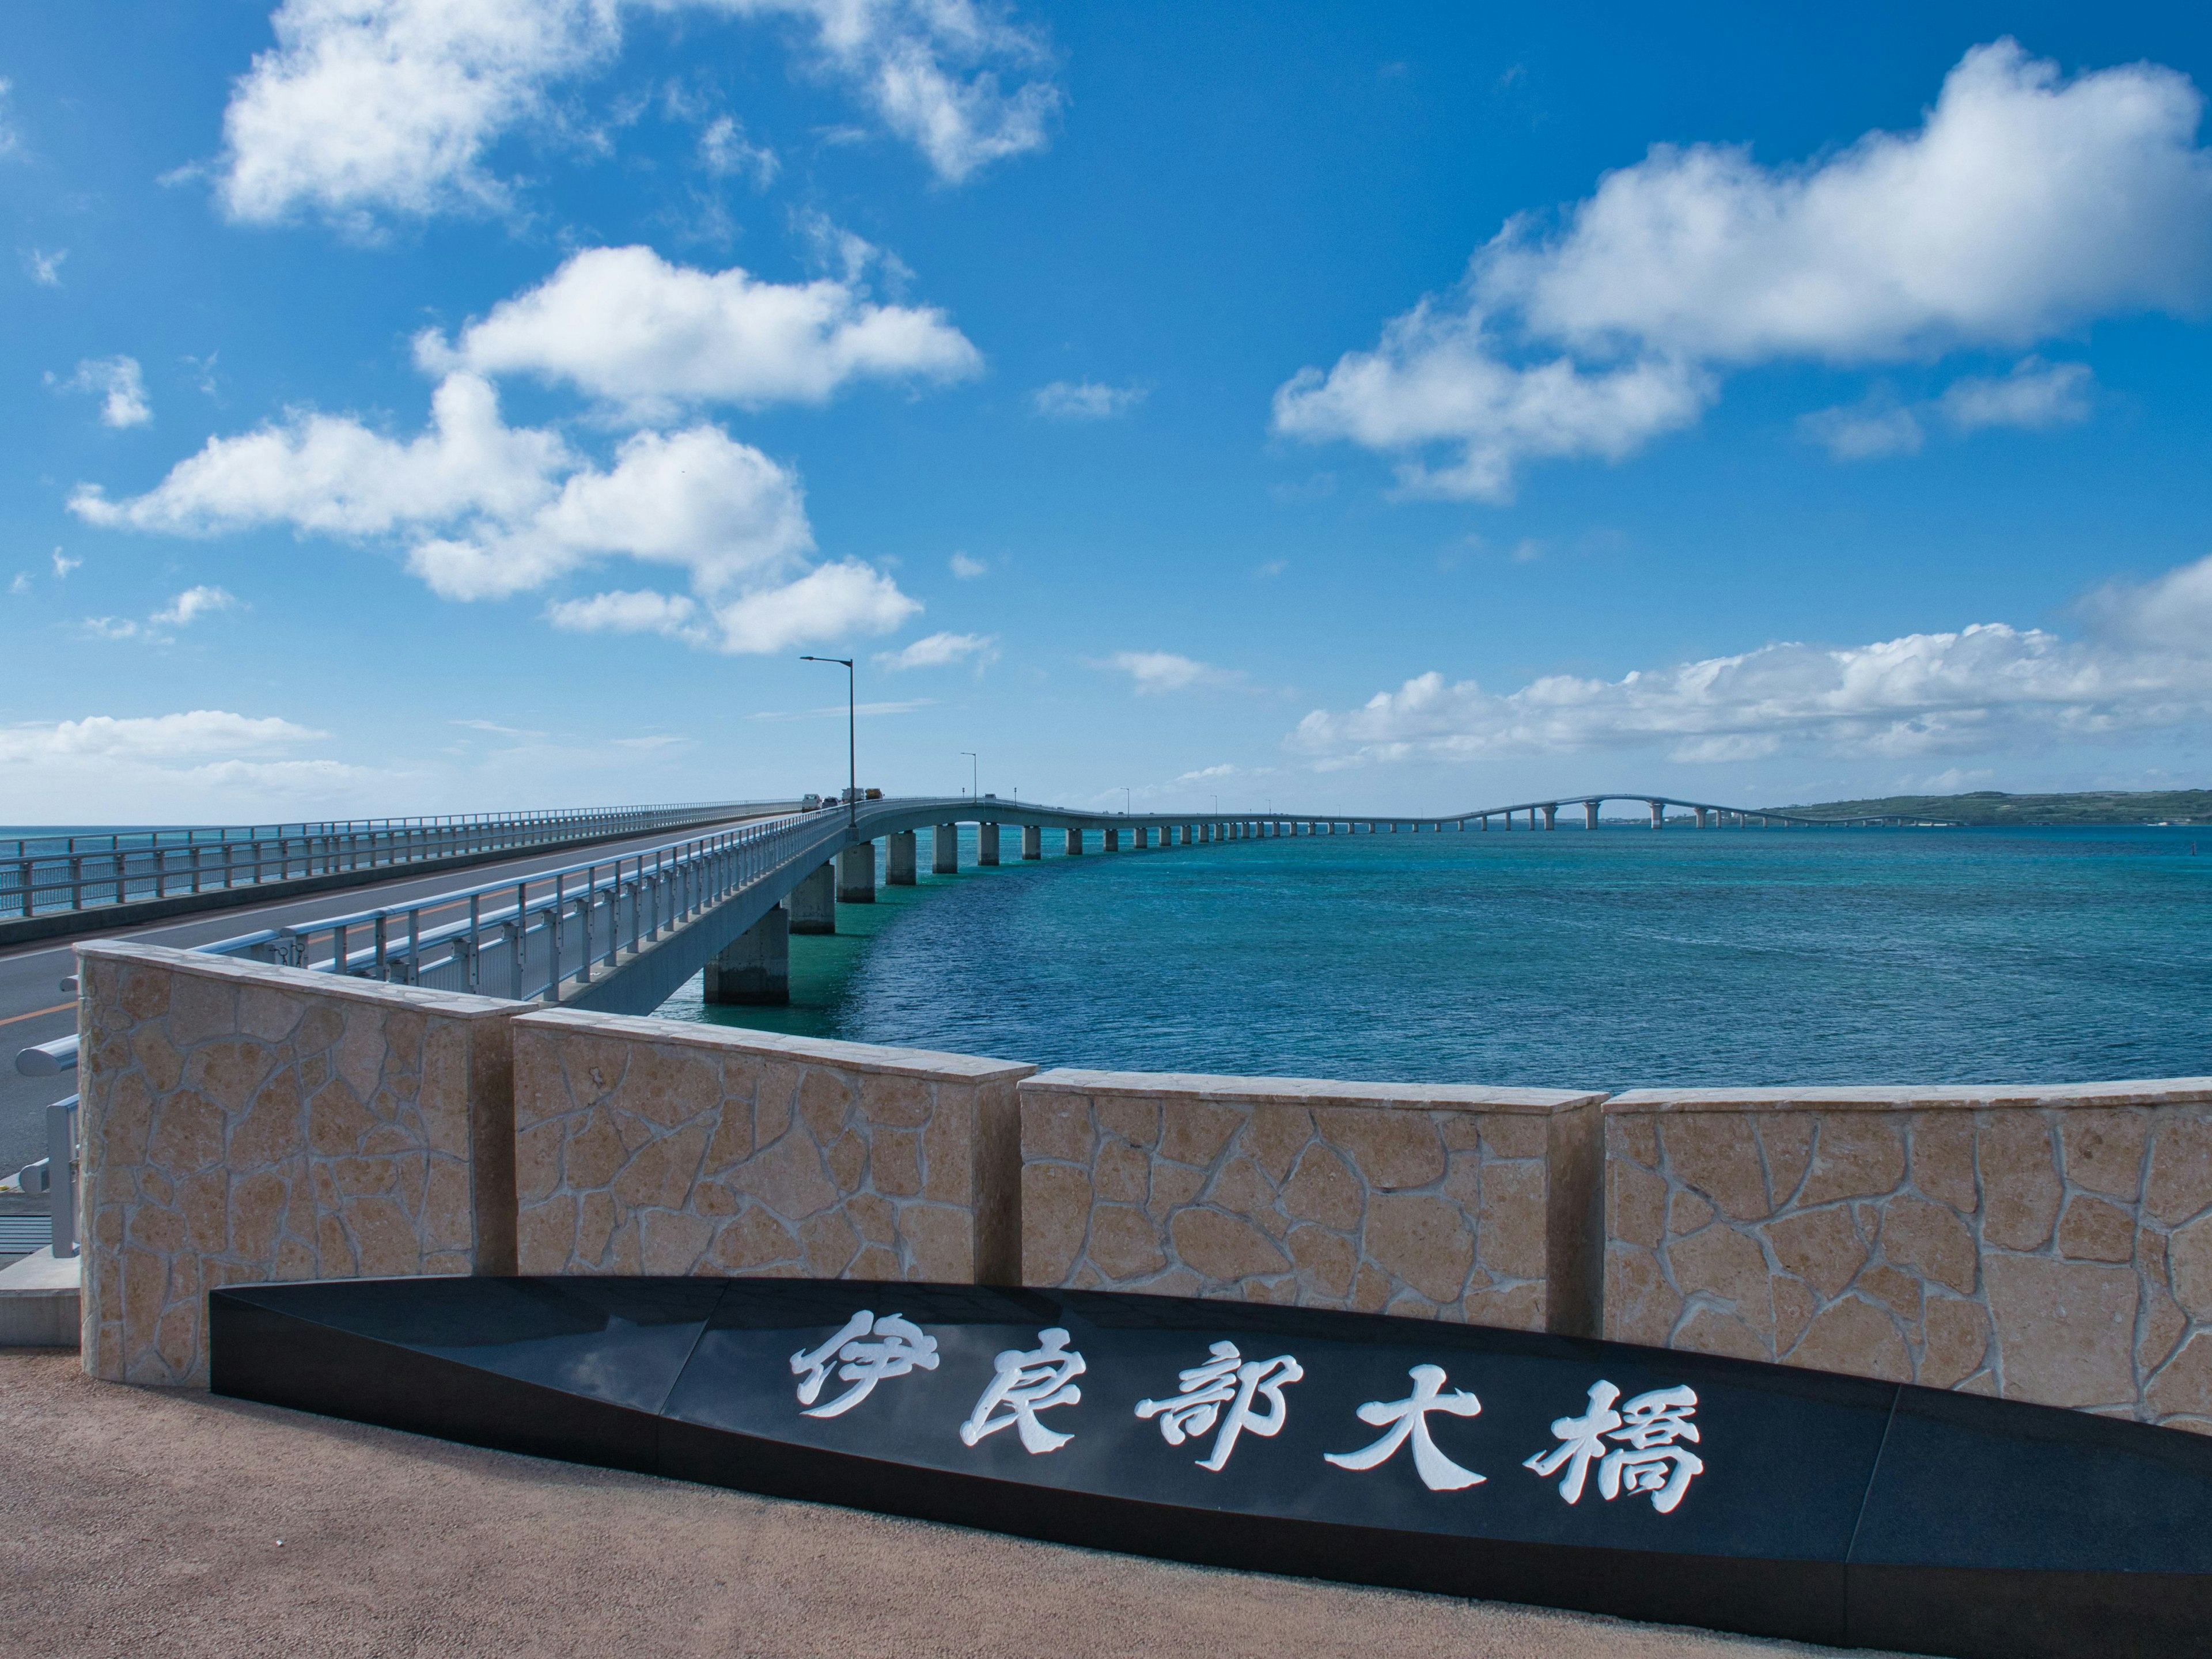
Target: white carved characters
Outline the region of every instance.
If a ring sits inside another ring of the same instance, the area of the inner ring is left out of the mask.
[[[1434,1410],[1461,1417],[1474,1417],[1482,1409],[1478,1397],[1468,1390],[1456,1390],[1448,1396],[1439,1393],[1447,1377],[1442,1367],[1425,1364],[1414,1366],[1407,1373],[1416,1386],[1408,1399],[1395,1402],[1367,1401],[1358,1408],[1358,1418],[1373,1426],[1396,1425],[1390,1432],[1356,1454],[1324,1454],[1328,1463],[1352,1471],[1370,1470],[1386,1461],[1410,1437],[1416,1469],[1425,1484],[1432,1491],[1456,1491],[1483,1481],[1486,1477],[1464,1468],[1443,1454],[1432,1443],[1426,1422],[1426,1415]]]
[[[1578,1503],[1590,1462],[1597,1461],[1599,1493],[1609,1501],[1623,1492],[1649,1493],[1656,1511],[1670,1514],[1680,1502],[1692,1479],[1705,1469],[1701,1460],[1678,1443],[1700,1441],[1698,1427],[1691,1419],[1698,1401],[1694,1391],[1682,1385],[1646,1392],[1613,1409],[1621,1390],[1606,1380],[1588,1389],[1589,1410],[1583,1416],[1555,1419],[1551,1427],[1560,1445],[1525,1460],[1524,1466],[1543,1478],[1565,1468],[1558,1490],[1570,1504]]]
[[[789,1363],[793,1375],[801,1377],[796,1395],[801,1406],[813,1407],[803,1414],[823,1419],[834,1418],[861,1403],[881,1381],[904,1376],[915,1370],[934,1370],[939,1364],[937,1341],[897,1314],[878,1319],[869,1310],[856,1312],[844,1327],[818,1348],[793,1353]],[[837,1365],[838,1381],[854,1385],[825,1406],[813,1407],[833,1364]]]
[[[1036,1413],[1056,1406],[1079,1404],[1082,1395],[1072,1380],[1087,1369],[1083,1355],[1068,1348],[1069,1332],[1053,1327],[1039,1332],[1039,1347],[1031,1351],[1006,1350],[995,1356],[995,1376],[958,1431],[962,1442],[972,1449],[985,1437],[1011,1425],[1016,1425],[1023,1445],[1032,1455],[1052,1451],[1066,1443],[1073,1437],[1052,1431],[1037,1422]],[[1006,1413],[994,1417],[993,1412],[1002,1406]]]
[[[1211,1455],[1200,1461],[1200,1467],[1217,1473],[1224,1468],[1243,1430],[1269,1437],[1279,1432],[1287,1419],[1282,1389],[1304,1378],[1304,1371],[1294,1357],[1285,1354],[1262,1362],[1243,1361],[1236,1344],[1224,1340],[1210,1344],[1211,1361],[1178,1373],[1179,1395],[1169,1400],[1139,1401],[1134,1411],[1139,1419],[1156,1419],[1167,1443],[1175,1447],[1220,1425]],[[1267,1414],[1255,1414],[1251,1407],[1259,1395],[1270,1403]]]

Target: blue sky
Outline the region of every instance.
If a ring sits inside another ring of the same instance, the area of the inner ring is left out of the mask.
[[[1848,35],[1786,8],[1233,6],[992,7],[918,0],[264,0],[263,4],[19,6],[1,36],[6,378],[0,381],[0,750],[14,822],[179,820],[774,795],[841,780],[842,684],[800,652],[859,655],[865,780],[899,793],[983,787],[1075,803],[1447,811],[1606,787],[1761,804],[1917,789],[2203,786],[2212,770],[2212,537],[2207,534],[2212,164],[2201,121],[2212,27],[2179,6],[1860,8]]]

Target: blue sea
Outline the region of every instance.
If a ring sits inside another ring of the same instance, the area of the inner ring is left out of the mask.
[[[705,1009],[696,981],[663,1007],[663,1015],[1064,1066],[1571,1087],[2058,1081],[2212,1074],[2212,827],[2123,827],[1988,830],[1701,830],[1672,828],[1294,838],[1012,864],[963,872],[840,909],[838,938],[793,939],[793,1006],[781,1010]]]

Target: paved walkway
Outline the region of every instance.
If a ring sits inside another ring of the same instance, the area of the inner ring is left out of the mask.
[[[1395,1659],[1769,1659],[1829,1651],[1525,1608],[1189,1568],[525,1458],[193,1394],[88,1382],[70,1352],[0,1352],[0,1613],[11,1650],[54,1656],[769,1656],[783,1659],[920,1659],[952,1655],[1153,1656]]]

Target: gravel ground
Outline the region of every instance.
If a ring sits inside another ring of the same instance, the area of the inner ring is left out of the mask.
[[[909,1659],[943,1655],[1151,1656],[1405,1656],[1415,1659],[1775,1659],[1833,1651],[1524,1607],[1185,1567],[501,1454],[189,1392],[134,1389],[87,1381],[72,1353],[0,1352],[0,1637],[13,1651],[52,1656],[775,1656],[779,1659]]]

